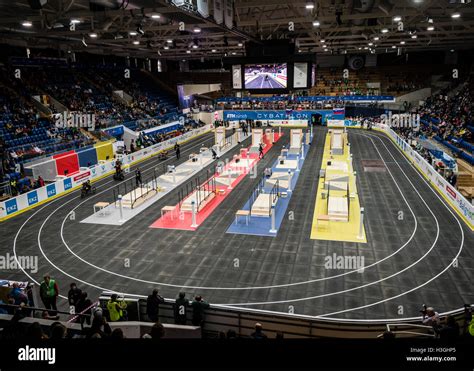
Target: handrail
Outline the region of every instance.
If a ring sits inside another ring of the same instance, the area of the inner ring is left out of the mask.
[[[270,194],[269,203],[269,216],[270,216],[272,211],[272,207],[277,201],[280,195],[279,192],[279,180],[277,180],[273,186],[269,193]]]

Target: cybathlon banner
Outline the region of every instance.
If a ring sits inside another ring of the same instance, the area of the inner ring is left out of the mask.
[[[225,10],[224,14],[225,26],[228,28],[233,28],[233,17],[234,13],[233,6],[233,0],[224,0],[225,4],[225,6],[224,10]]]
[[[334,115],[332,110],[303,111],[256,111],[252,111],[240,110],[238,111],[224,111],[223,118],[225,121],[246,120],[246,119],[255,120],[311,120],[311,116],[314,114],[321,114],[324,123],[324,119],[344,119],[344,114],[340,115]]]
[[[214,0],[213,5],[213,17],[217,24],[222,24],[224,20],[224,0]]]
[[[202,16],[206,18],[209,16],[209,4],[208,0],[197,0],[197,9],[198,13]]]

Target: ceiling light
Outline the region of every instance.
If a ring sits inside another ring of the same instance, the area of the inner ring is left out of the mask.
[[[393,16],[393,21],[397,22],[401,21],[402,17],[401,19],[401,16],[395,16],[394,18]]]
[[[369,42],[368,45],[371,46],[374,44],[371,42]]]
[[[401,41],[400,44],[403,45],[405,44],[405,41]]]
[[[411,38],[413,39],[417,39],[417,35],[412,35]]]
[[[397,47],[394,45],[392,45],[392,49],[395,49]]]
[[[167,50],[170,48],[168,46],[164,46],[164,49]]]
[[[202,32],[200,31],[202,30],[198,27],[194,27],[193,32],[198,33]]]
[[[187,50],[186,53],[189,54],[192,52],[189,50]]]
[[[97,38],[97,34],[95,33],[91,33],[90,32],[89,37],[93,38]]]
[[[434,29],[434,27],[432,26],[430,26],[428,27],[427,28],[428,31],[433,31]]]
[[[459,13],[454,13],[451,15],[451,19],[452,18],[456,19],[461,17],[461,14]]]
[[[314,9],[314,3],[310,2],[308,2],[305,7],[307,8],[305,9]]]
[[[212,49],[211,52],[214,53],[217,51],[216,49]]]
[[[450,52],[452,53],[456,50],[453,49],[451,49]]]
[[[358,50],[362,50],[362,48],[360,47],[358,47]]]
[[[161,16],[158,14],[154,14],[150,16],[152,17],[150,18],[155,19],[159,19]]]
[[[379,40],[379,36],[378,38],[377,36],[373,38],[374,41],[378,41]]]
[[[236,55],[236,52],[233,52],[230,54],[235,55]]]
[[[24,21],[23,23],[22,21],[22,26],[27,27],[32,27],[32,22],[28,21]]]
[[[197,49],[198,47],[198,45],[194,44],[192,46],[193,49]]]
[[[134,41],[133,42],[134,45],[139,45],[140,43],[140,42],[136,40]]]
[[[383,33],[387,33],[390,31],[386,28],[385,28],[380,31]]]
[[[319,42],[324,43],[325,43],[325,40],[323,39]]]
[[[241,47],[244,45],[242,43],[238,43],[238,46]]]
[[[137,32],[133,31],[129,32],[129,35],[134,36],[138,35],[137,34]]]
[[[370,49],[366,46],[365,45],[364,50]]]
[[[173,41],[172,39],[169,39],[165,41],[170,44],[174,42]]]
[[[78,19],[71,19],[70,23],[73,24],[78,24],[82,22]]]
[[[312,22],[314,23],[312,23],[314,27],[319,27],[320,26],[320,22],[316,20],[314,21]]]

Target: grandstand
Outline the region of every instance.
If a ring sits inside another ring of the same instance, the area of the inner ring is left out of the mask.
[[[166,367],[209,367],[216,353],[230,360],[230,368],[252,367],[314,368],[319,359],[354,368],[389,364],[398,367],[421,366],[425,361],[407,359],[415,353],[434,349],[429,356],[442,358],[442,366],[471,369],[474,314],[474,113],[474,5],[469,1],[411,0],[342,1],[224,0],[151,1],[145,0],[17,0],[0,3],[0,345],[0,370],[28,367],[20,355],[25,341],[54,345],[57,367],[77,366],[77,354],[94,357],[99,368],[115,366],[114,360],[133,370],[158,357]],[[146,342],[146,338],[160,339],[160,343]]]

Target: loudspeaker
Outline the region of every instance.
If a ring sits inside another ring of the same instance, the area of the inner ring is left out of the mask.
[[[31,9],[38,10],[42,9],[45,4],[46,6],[46,4],[48,0],[28,0],[29,6],[30,4]]]

